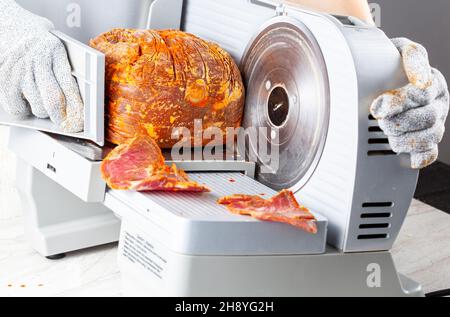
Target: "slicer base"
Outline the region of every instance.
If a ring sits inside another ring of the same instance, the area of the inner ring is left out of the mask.
[[[150,296],[197,297],[336,297],[424,297],[424,292],[419,284],[397,273],[390,252],[350,254],[341,254],[331,248],[326,254],[306,256],[273,256],[251,257],[191,257],[172,254],[170,260],[170,271],[161,279],[141,269],[137,269],[136,265],[123,259],[119,261],[122,274],[122,286],[124,295],[138,297]],[[380,267],[380,284],[377,284],[378,272],[370,269]]]
[[[25,232],[28,240],[32,247],[44,257],[51,257],[61,254],[118,241],[120,229],[120,221],[105,207],[101,204],[84,202],[34,168],[18,159],[17,172],[17,187],[20,193],[25,220]]]

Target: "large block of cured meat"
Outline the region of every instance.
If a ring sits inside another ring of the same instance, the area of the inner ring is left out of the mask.
[[[147,30],[114,29],[91,41],[91,46],[106,54],[106,98],[107,140],[115,144],[121,144],[138,135],[147,135],[153,138],[161,148],[171,148],[180,140],[172,138],[173,128],[183,127],[191,131],[191,141],[194,145],[194,120],[202,120],[202,129],[217,127],[224,133],[220,142],[225,140],[226,129],[240,126],[243,112],[245,93],[241,75],[237,66],[229,54],[217,45],[203,40],[193,35],[174,30],[159,31]],[[205,145],[212,140],[204,139],[199,145]]]

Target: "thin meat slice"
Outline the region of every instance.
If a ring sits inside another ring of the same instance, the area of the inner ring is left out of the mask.
[[[233,213],[240,215],[250,216],[258,220],[285,223],[304,230],[315,235],[317,232],[316,217],[306,208],[300,205],[295,198],[293,192],[287,190],[283,190],[277,195],[269,199],[264,199],[259,196],[241,195],[235,195],[219,199],[218,203],[227,207],[227,209]]]
[[[186,173],[175,166],[169,167],[165,165],[165,161],[160,148],[152,138],[145,136],[139,136],[117,147],[106,157],[101,166],[102,175],[110,188],[117,190],[152,191],[197,192],[205,192],[210,190],[207,187],[190,180]]]
[[[154,172],[154,174],[146,178],[145,180],[134,183],[131,189],[138,191],[162,191],[185,192],[207,192],[210,190],[205,186],[201,185],[196,182],[189,180],[188,175],[184,171],[177,168],[175,164],[171,167],[165,167]]]

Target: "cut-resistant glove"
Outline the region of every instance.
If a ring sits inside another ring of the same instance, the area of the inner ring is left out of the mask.
[[[445,124],[449,110],[449,92],[446,80],[440,71],[431,67],[426,49],[421,45],[404,38],[392,39],[395,45],[401,53],[406,74],[410,83],[405,87],[387,92],[376,99],[371,106],[371,113],[379,122],[380,127],[388,137],[393,151],[397,153],[407,153],[411,155],[411,168],[418,169],[427,167],[437,160],[438,154],[438,145],[442,140],[445,130]]]
[[[65,132],[72,133],[84,131],[84,107],[76,81],[72,74],[71,68],[65,48],[62,42],[50,32],[54,29],[53,24],[48,20],[33,14],[21,7],[14,0],[0,0],[0,105],[7,113],[16,117],[23,118],[32,114],[39,118],[49,118]]]

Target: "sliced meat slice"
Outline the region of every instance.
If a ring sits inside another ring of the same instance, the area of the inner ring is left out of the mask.
[[[170,191],[201,192],[210,191],[207,187],[191,181],[185,172],[177,169],[175,165],[171,167],[166,166],[161,150],[152,138],[145,136],[139,136],[117,147],[106,157],[102,163],[101,170],[103,177],[111,189],[120,190],[153,191]]]
[[[235,195],[219,199],[218,203],[227,207],[227,209],[236,214],[250,216],[259,220],[285,223],[304,230],[315,235],[318,229],[317,230],[316,220],[313,214],[306,208],[300,205],[295,198],[294,194],[290,191],[284,190],[277,195],[269,199],[264,199],[259,196],[239,195]]]
[[[152,175],[148,177],[143,181],[133,182],[131,189],[138,191],[162,191],[185,192],[207,192],[210,190],[205,186],[201,185],[196,182],[190,180],[187,174],[182,170],[177,169],[176,164],[171,167],[165,167],[157,171]]]

